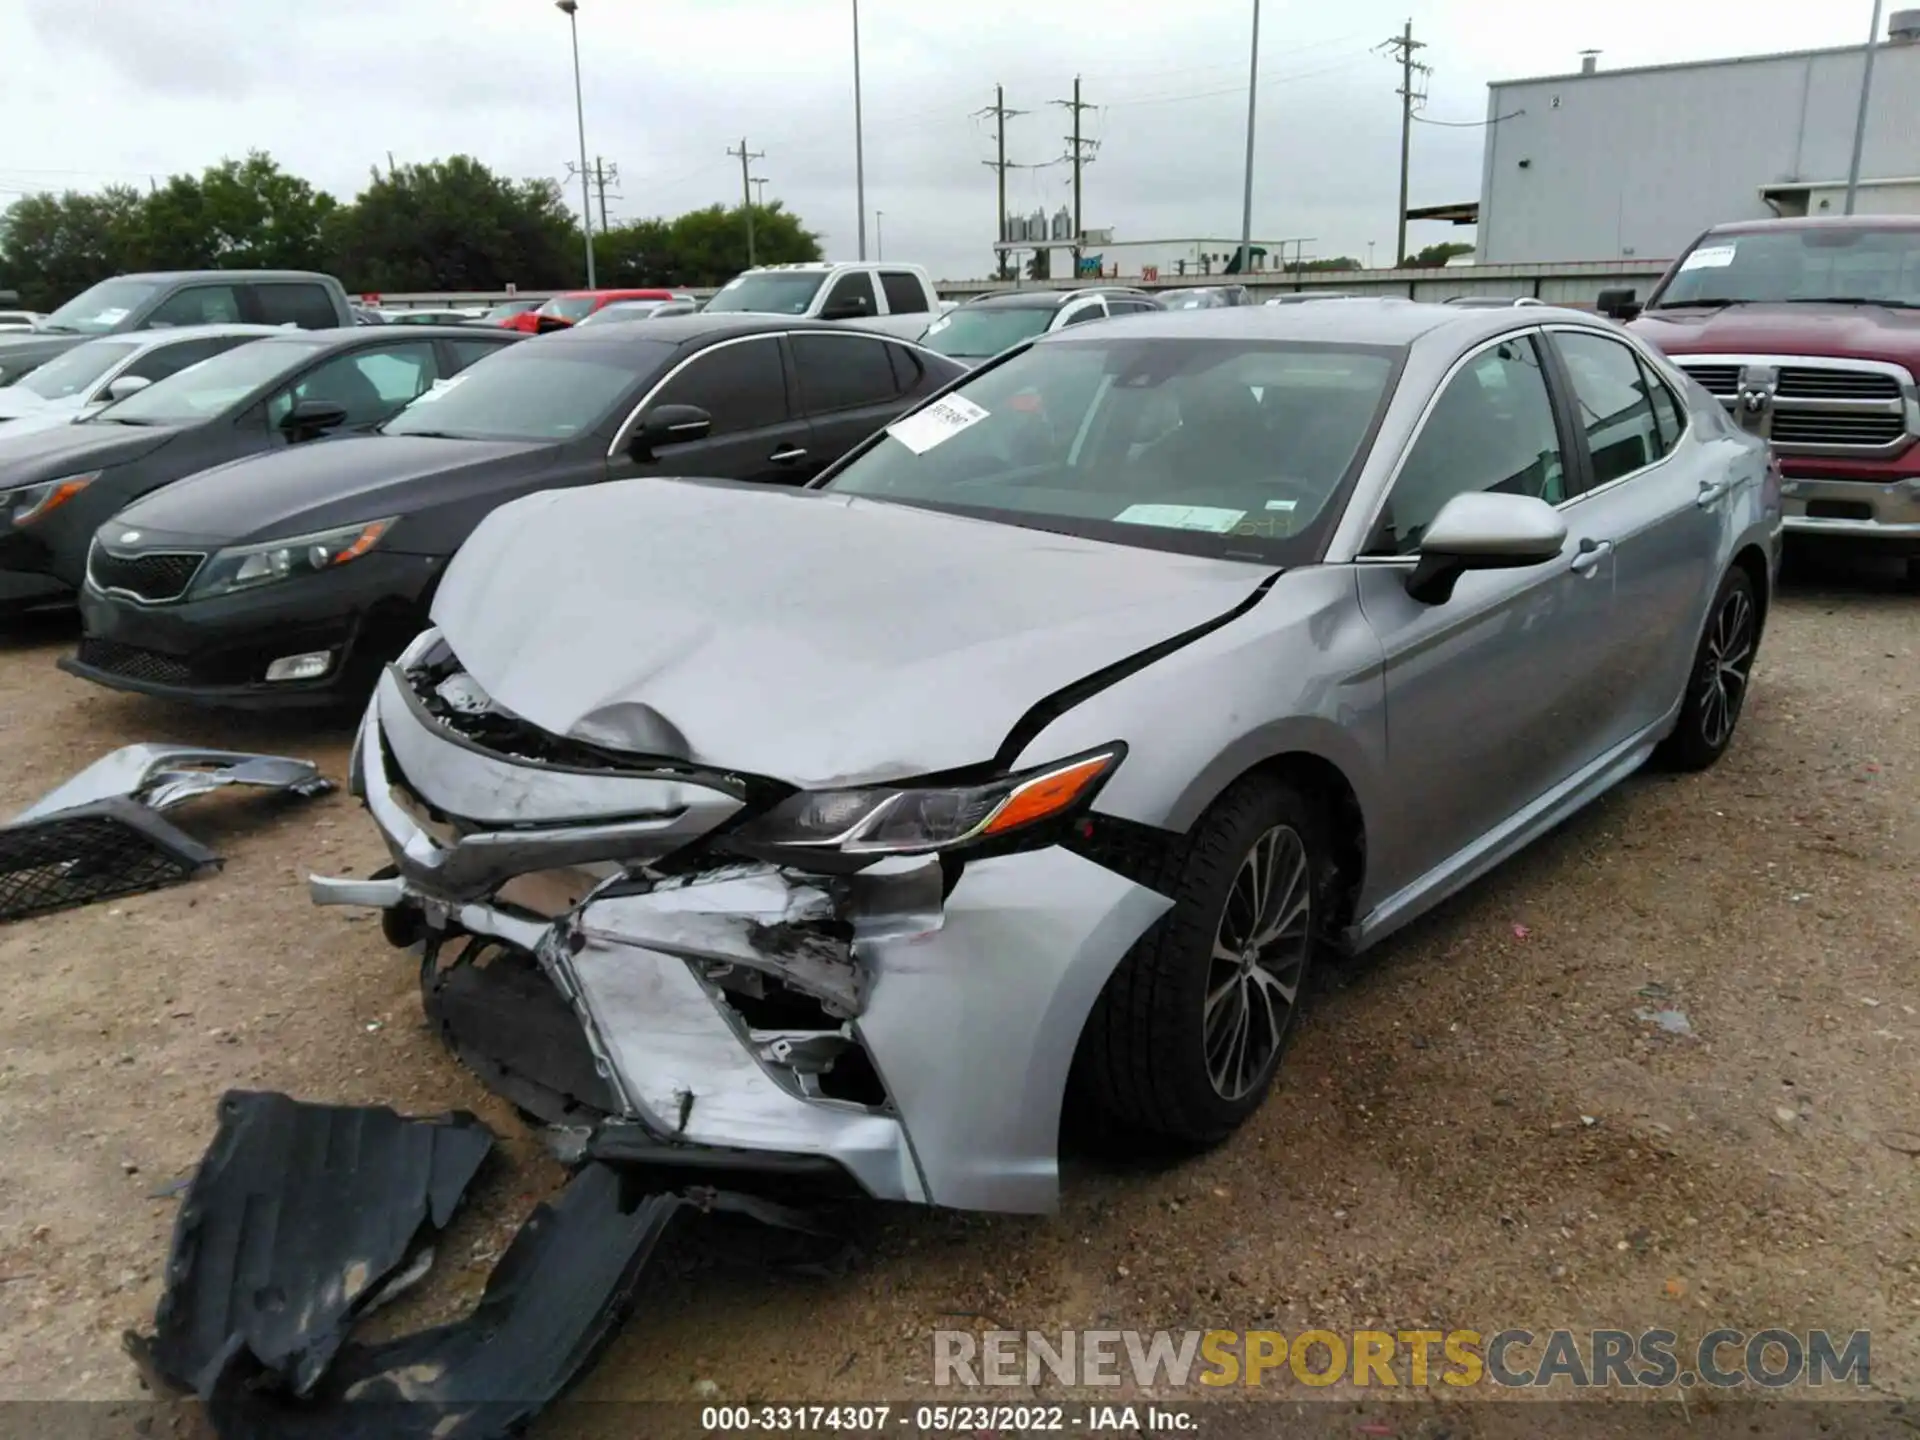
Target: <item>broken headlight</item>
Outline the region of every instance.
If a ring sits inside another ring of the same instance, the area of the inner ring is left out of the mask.
[[[194,598],[207,598],[302,576],[317,574],[349,563],[370,551],[395,521],[389,518],[261,544],[220,550],[210,559],[194,586]]]
[[[1085,807],[1125,755],[1125,746],[1116,745],[975,786],[928,788],[873,788],[799,793],[735,831],[735,844],[756,849],[828,850],[850,855],[924,854],[990,842],[1072,814]]]

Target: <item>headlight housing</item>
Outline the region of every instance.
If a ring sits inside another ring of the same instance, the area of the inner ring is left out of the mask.
[[[352,562],[375,547],[397,516],[254,545],[220,550],[207,562],[193,588],[193,598],[209,598],[308,575],[318,574]]]
[[[876,788],[807,792],[794,795],[736,830],[729,838],[734,847],[762,854],[811,852],[860,857],[927,854],[1037,838],[1043,826],[1082,811],[1125,756],[1125,745],[1117,744],[978,785],[929,788]]]
[[[34,523],[81,493],[99,477],[100,472],[87,472],[0,492],[0,516],[16,527]]]

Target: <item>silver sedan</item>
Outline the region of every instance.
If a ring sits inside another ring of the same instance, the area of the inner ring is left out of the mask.
[[[383,906],[390,941],[426,945],[425,1004],[454,1051],[551,1131],[562,1153],[661,1169],[849,1185],[883,1199],[1000,1210],[1044,1210],[1057,1199],[1057,1135],[1070,1100],[1133,1141],[1203,1147],[1232,1133],[1269,1093],[1315,965],[1378,943],[1648,762],[1704,768],[1732,742],[1772,594],[1781,531],[1779,477],[1766,451],[1655,352],[1610,323],[1576,312],[1359,301],[1131,317],[1048,335],[1005,354],[873,437],[806,491],[657,477],[540,494],[494,511],[448,568],[427,631],[381,681],[358,742],[354,778],[394,860],[379,877],[313,881],[320,902]],[[666,476],[676,441],[714,418],[644,398],[619,429]]]

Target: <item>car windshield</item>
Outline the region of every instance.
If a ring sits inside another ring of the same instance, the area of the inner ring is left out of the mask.
[[[588,296],[556,296],[541,305],[535,313],[543,316],[556,317],[575,322],[594,312],[597,297]]]
[[[1043,342],[984,371],[956,391],[897,422],[827,483],[836,492],[940,509],[1119,543],[1287,564],[1310,561],[1333,523],[1394,380],[1402,350],[1386,347],[1117,336]]]
[[[238,346],[190,366],[96,412],[88,422],[170,426],[196,424],[224,413],[259,389],[312,359],[322,346],[291,341],[265,340]]]
[[[43,329],[64,333],[103,334],[113,330],[158,290],[159,282],[122,278],[101,282],[53,312],[44,323]]]
[[[731,281],[708,302],[705,310],[710,313],[747,312],[804,316],[826,277],[825,272],[771,273],[772,272],[745,273]]]
[[[1853,226],[1796,227],[1764,232],[1708,234],[1684,257],[1672,279],[1651,303],[1654,309],[1742,303],[1784,303],[1834,300],[1920,307],[1920,228]]]
[[[45,400],[67,400],[84,393],[109,370],[139,349],[136,344],[124,341],[101,339],[81,344],[30,372],[15,383],[21,390],[31,392]]]
[[[426,392],[382,428],[388,435],[424,435],[473,440],[566,441],[599,427],[644,379],[658,371],[676,351],[673,345],[654,341],[624,340],[604,347],[570,345],[558,352],[543,344],[508,347],[477,362]]]
[[[963,306],[934,321],[923,334],[920,343],[943,355],[972,358],[987,357],[1045,332],[1058,310],[1052,305],[1025,305],[1021,306]]]

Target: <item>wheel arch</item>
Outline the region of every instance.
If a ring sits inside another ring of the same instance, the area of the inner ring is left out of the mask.
[[[1767,556],[1759,545],[1749,542],[1740,548],[1733,557],[1730,568],[1736,567],[1745,571],[1753,586],[1758,609],[1757,630],[1762,635],[1768,619],[1772,597],[1771,570]]]

